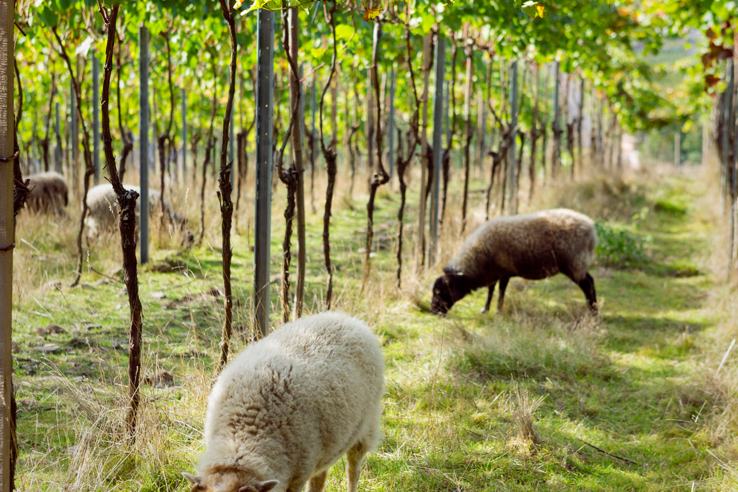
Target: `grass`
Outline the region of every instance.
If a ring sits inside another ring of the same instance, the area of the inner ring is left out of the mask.
[[[416,273],[412,254],[407,255],[402,292],[394,288],[398,193],[384,188],[378,195],[372,281],[362,292],[361,283],[365,196],[338,197],[332,232],[338,308],[369,321],[382,344],[388,367],[381,447],[365,463],[361,488],[370,491],[488,491],[735,490],[738,447],[732,437],[736,429],[738,383],[732,354],[717,377],[714,372],[734,334],[732,297],[718,282],[712,266],[722,232],[706,203],[711,193],[693,171],[688,175],[640,176],[625,180],[601,176],[581,178],[576,184],[552,183],[545,194],[521,208],[569,206],[649,240],[645,263],[636,267],[596,265],[593,272],[602,309],[599,318],[588,315],[582,293],[563,276],[536,282],[512,279],[503,314],[479,315],[486,292],[478,291],[457,304],[446,319],[436,318],[417,306],[427,304],[430,283],[460,244],[459,193],[453,189],[441,240],[440,264]],[[144,385],[140,435],[135,444],[125,445],[123,422],[127,376],[127,301],[118,272],[119,253],[113,236],[93,244],[80,289],[58,284],[71,280],[74,221],[55,224],[48,218],[20,216],[18,236],[26,241],[17,249],[14,340],[20,345],[15,360],[21,458],[18,479],[20,490],[188,490],[180,471],[192,471],[202,448],[202,424],[220,341],[221,309],[217,204],[208,203],[209,222],[202,247],[184,253],[171,248],[166,233],[158,237],[151,264],[142,268],[140,279],[145,318],[144,374],[152,376],[153,384]],[[251,285],[250,212],[244,211],[234,243],[235,351],[251,341],[250,298]],[[308,214],[307,312],[321,311],[325,281],[320,238],[322,219],[320,199],[317,214]],[[279,327],[278,281],[283,227],[280,208],[275,205],[272,241],[272,323]],[[483,181],[475,180],[471,197],[473,224],[483,221]],[[327,491],[345,490],[344,460],[330,472]],[[190,217],[199,216],[191,193],[183,192],[172,201]],[[37,330],[50,324],[61,326],[65,333],[43,334]],[[153,376],[165,369],[174,381],[158,381]],[[412,238],[416,219],[407,217],[406,234]],[[281,203],[283,191],[278,189],[274,204]],[[417,194],[410,194],[412,214]]]

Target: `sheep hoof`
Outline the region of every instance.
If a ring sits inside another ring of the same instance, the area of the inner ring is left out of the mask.
[[[484,308],[479,311],[480,312],[478,313],[483,315],[488,313],[489,311],[489,309],[488,308]]]

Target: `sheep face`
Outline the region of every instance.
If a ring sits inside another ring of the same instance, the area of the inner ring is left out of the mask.
[[[270,491],[279,485],[279,481],[275,480],[263,481],[251,480],[244,484],[240,473],[236,474],[232,473],[216,473],[208,475],[207,477],[197,476],[187,473],[182,474],[192,485],[191,492],[266,492]]]
[[[453,304],[462,298],[466,293],[460,284],[458,275],[451,275],[447,274],[438,278],[433,285],[433,295],[431,303],[431,311],[435,314],[440,315],[444,315],[449,311]]]
[[[189,230],[186,230],[183,237],[182,241],[182,245],[186,248],[189,248],[193,246],[195,241],[195,237],[193,233]]]

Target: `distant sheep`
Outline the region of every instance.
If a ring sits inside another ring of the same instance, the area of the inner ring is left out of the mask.
[[[31,175],[26,178],[31,182],[27,185],[31,191],[26,200],[26,208],[34,212],[58,216],[62,216],[66,215],[65,208],[68,204],[68,188],[63,176],[56,172],[50,171]]]
[[[365,454],[373,450],[380,439],[380,422],[384,380],[384,362],[378,341],[365,323],[342,313],[326,312],[288,323],[243,351],[221,373],[210,395],[205,425],[206,453],[199,459],[198,476],[183,474],[193,485],[192,492],[300,492],[309,481],[309,492],[322,492],[328,470],[342,455],[347,454],[348,491],[355,492],[358,485],[361,463]]]
[[[585,215],[566,209],[553,209],[522,215],[495,218],[482,225],[467,239],[458,255],[444,269],[444,275],[438,278],[433,285],[432,312],[443,315],[457,302],[469,293],[479,288],[489,287],[488,296],[483,313],[489,310],[495,286],[500,281],[498,311],[502,310],[506,288],[510,278],[516,276],[536,280],[562,273],[576,283],[585,294],[589,306],[593,313],[597,311],[596,293],[593,279],[587,270],[594,257],[594,250],[597,244],[597,237],[593,221]]]
[[[85,223],[88,228],[90,237],[94,237],[103,232],[117,230],[119,217],[117,197],[111,184],[107,183],[96,186],[89,190],[87,200],[89,211]],[[158,221],[159,214],[160,194],[158,190],[149,189],[150,217]],[[171,209],[167,199],[164,203],[166,217],[170,222],[180,227],[184,227],[187,220]],[[140,196],[136,204],[137,225],[140,221]],[[124,185],[125,189],[136,191],[140,195],[140,187],[132,185]],[[186,230],[186,241],[192,242],[193,234]]]

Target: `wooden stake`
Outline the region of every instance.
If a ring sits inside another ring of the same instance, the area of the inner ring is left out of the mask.
[[[0,36],[3,41],[0,51],[0,216],[0,370],[2,374],[2,417],[0,421],[0,441],[2,457],[0,472],[0,485],[2,492],[9,492],[13,485],[11,464],[15,442],[11,404],[12,396],[12,304],[14,228],[13,197],[14,133],[14,42],[14,1],[2,0],[0,4]]]

